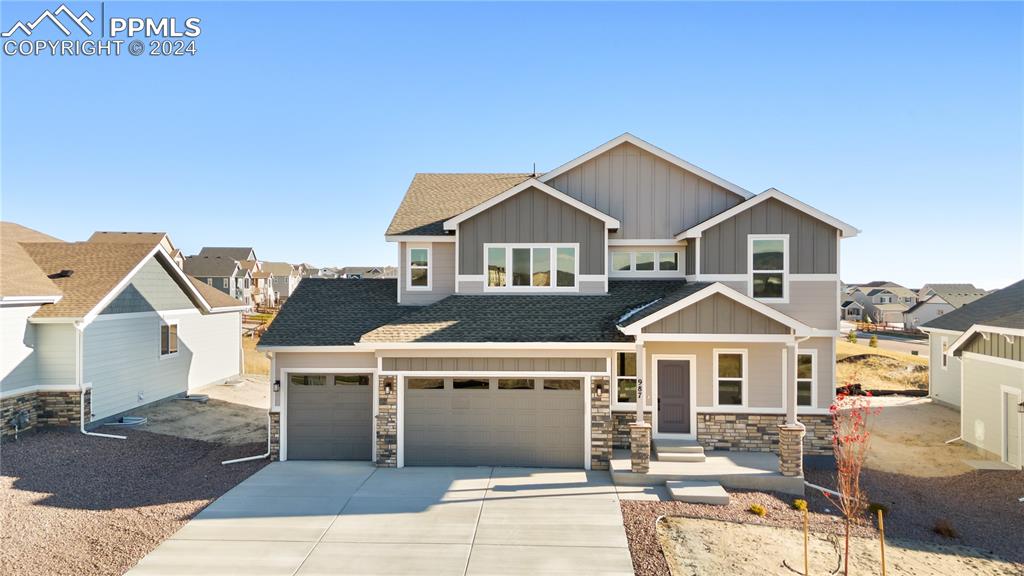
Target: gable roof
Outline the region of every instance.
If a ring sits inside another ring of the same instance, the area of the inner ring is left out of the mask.
[[[811,327],[719,282],[712,283],[693,283],[680,289],[629,314],[618,321],[618,327],[624,334],[637,335],[642,334],[642,328],[715,294],[720,294],[735,301],[744,306],[784,325],[795,331],[797,335],[809,335],[814,331]]]
[[[751,198],[753,194],[739,186],[692,164],[627,132],[568,162],[550,171],[539,177],[540,182],[546,182],[624,143],[629,143],[668,162],[722,187],[746,199]]]
[[[231,258],[216,256],[190,256],[184,260],[184,270],[187,274],[198,277],[229,277],[233,276],[240,266],[237,260]]]
[[[211,312],[215,312],[224,309],[233,309],[246,306],[242,302],[232,297],[218,289],[203,282],[194,277],[186,275],[189,281],[195,289],[210,306]]]
[[[680,240],[687,238],[698,238],[705,231],[769,199],[775,199],[840,230],[843,237],[852,237],[857,235],[860,231],[854,227],[774,188],[771,188],[694,226],[675,235],[675,239]]]
[[[299,273],[296,266],[294,266],[286,262],[275,262],[263,261],[261,264],[263,271],[272,273],[277,277],[284,276],[296,275]]]
[[[203,247],[197,255],[202,256],[219,257],[228,258],[240,261],[248,260],[250,255],[255,255],[254,250],[250,247]]]
[[[984,297],[987,293],[985,290],[975,287],[971,284],[929,284],[928,286],[934,293],[934,295],[956,308],[959,308],[966,304]]]
[[[401,235],[429,236],[444,235],[443,221],[458,215],[530,178],[531,174],[515,173],[496,173],[482,174],[454,173],[450,174],[418,173],[414,177],[386,232],[386,236]]]
[[[894,285],[892,286],[887,286],[873,289],[868,292],[867,296],[873,296],[884,292],[888,292],[899,297],[917,297],[917,293],[915,291],[899,286]]]
[[[1024,328],[1024,279],[1004,288],[998,290],[923,324],[921,328],[932,328],[944,330],[965,331],[976,325],[1016,329]]]
[[[604,222],[607,229],[618,229],[621,224],[618,220],[532,177],[499,194],[444,222],[444,230],[455,230],[460,223],[526,190],[535,189],[548,195],[576,209]]]
[[[140,232],[118,231],[97,231],[90,236],[87,242],[129,243],[135,244],[141,243],[153,246],[160,243],[167,235],[162,232]]]
[[[23,248],[21,242],[50,242],[61,243],[62,241],[38,231],[10,222],[0,222],[0,300],[26,302],[53,302],[61,298],[62,292]]]
[[[403,315],[414,313],[419,308],[408,306],[400,306],[396,301],[397,279],[330,279],[308,278],[303,280],[285,303],[268,329],[260,339],[259,347],[317,346],[342,346],[355,344],[362,335]]]

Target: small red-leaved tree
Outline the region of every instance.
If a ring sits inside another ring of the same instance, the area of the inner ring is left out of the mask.
[[[826,497],[842,512],[845,520],[845,537],[844,574],[849,575],[848,566],[850,551],[850,523],[862,521],[868,506],[867,496],[860,484],[861,471],[869,449],[870,437],[868,426],[869,417],[878,413],[879,409],[871,409],[871,394],[855,395],[844,391],[838,395],[830,408],[833,424],[832,445],[837,467],[836,478],[836,489],[840,495],[825,493]]]

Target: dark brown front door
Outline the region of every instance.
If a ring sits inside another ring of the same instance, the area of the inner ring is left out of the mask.
[[[658,365],[658,415],[659,433],[691,433],[690,412],[690,362],[686,360],[659,360]]]

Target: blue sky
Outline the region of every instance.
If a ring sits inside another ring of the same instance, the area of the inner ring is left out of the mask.
[[[196,57],[8,57],[0,58],[0,216],[70,240],[85,239],[94,229],[165,230],[187,254],[205,245],[252,245],[261,258],[338,265],[394,263],[397,250],[382,235],[415,171],[509,171],[548,170],[627,130],[753,192],[774,186],[864,230],[861,236],[843,243],[842,277],[848,281],[887,279],[915,286],[928,281],[967,281],[992,289],[1024,276],[1023,8],[1020,3],[566,4],[106,3],[106,15],[201,17]],[[2,3],[2,28],[60,3]],[[99,12],[99,3],[68,3],[73,9]]]

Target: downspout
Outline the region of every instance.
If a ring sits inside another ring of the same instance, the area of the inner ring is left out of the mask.
[[[85,393],[87,388],[84,382],[83,373],[84,368],[83,361],[83,341],[84,327],[82,322],[74,322],[75,336],[75,359],[76,363],[75,374],[76,385],[80,393],[80,432],[85,435],[99,437],[126,440],[126,436],[90,432],[86,430],[85,411]]]
[[[265,459],[270,457],[271,451],[271,442],[272,424],[270,411],[275,403],[273,377],[276,370],[276,359],[273,353],[268,353],[267,355],[271,361],[271,365],[270,384],[271,388],[270,395],[270,406],[268,407],[267,422],[267,450],[264,454],[223,461],[222,465]]]

